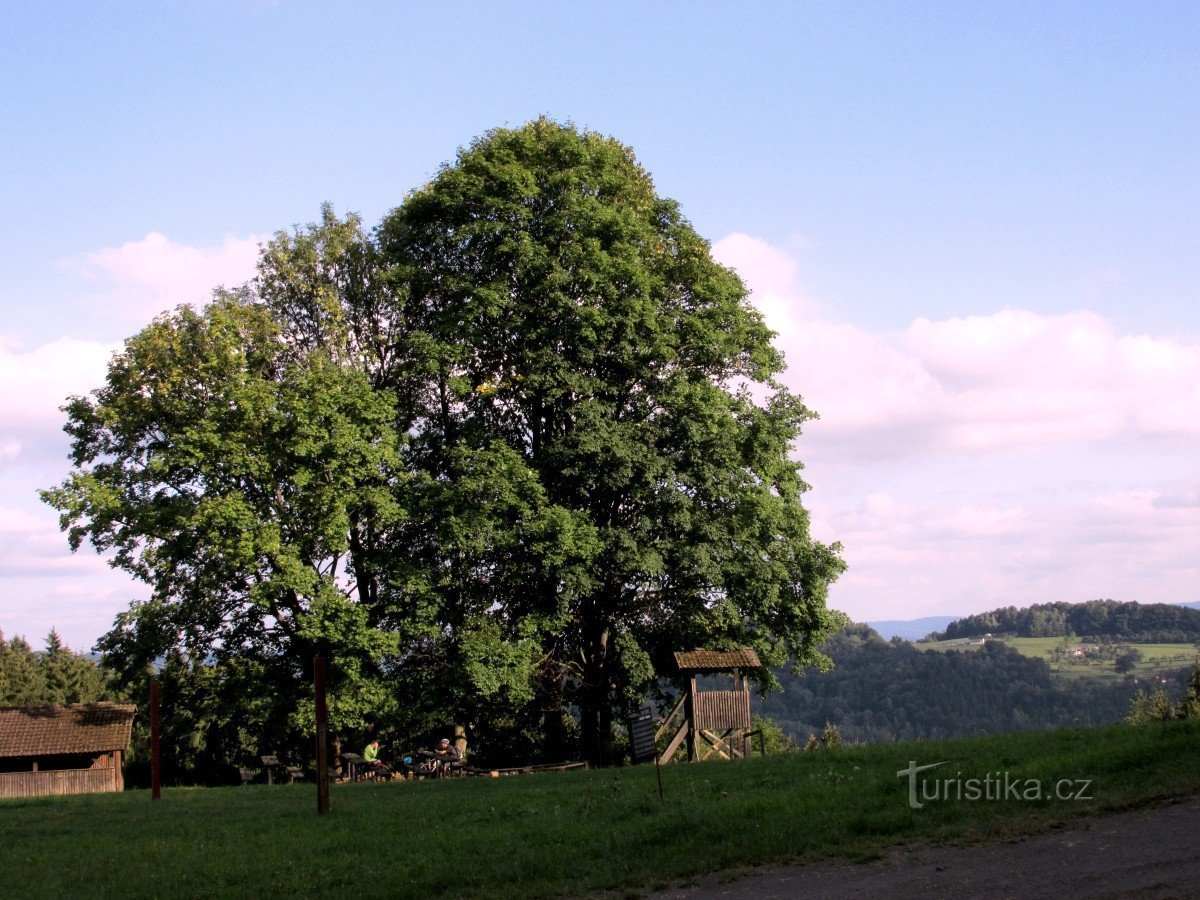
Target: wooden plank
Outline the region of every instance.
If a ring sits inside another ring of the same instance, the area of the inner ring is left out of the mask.
[[[697,755],[696,734],[699,727],[696,714],[697,704],[697,681],[694,675],[688,679],[688,686],[686,711],[688,728],[687,735],[687,749],[689,761],[696,761]]]
[[[708,750],[704,751],[704,755],[700,757],[702,762],[714,754],[719,756],[727,762],[731,759],[722,752],[719,745],[724,745],[721,739],[713,736],[711,732],[701,731],[701,737],[707,740],[712,745]]]
[[[723,747],[729,749],[724,739],[728,734],[720,737],[707,730],[701,730],[700,735],[711,744],[712,748],[704,755],[703,759],[709,758],[714,752],[727,762],[731,757],[719,748]]]
[[[655,733],[654,739],[656,742],[669,730],[669,726],[672,720],[680,713],[684,706],[686,701],[686,695],[682,695],[677,704],[669,715],[664,719],[662,724]]]
[[[688,735],[690,730],[687,722],[685,721],[680,728],[661,756],[662,763],[666,764],[672,761],[676,752]]]

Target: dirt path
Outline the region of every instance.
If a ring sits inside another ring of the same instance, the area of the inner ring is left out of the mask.
[[[655,895],[663,899],[724,897],[789,898],[899,897],[1018,898],[1103,897],[1200,898],[1200,798],[1194,798],[1155,808],[1072,821],[1047,833],[1000,842],[961,847],[941,847],[899,852],[880,862],[864,864],[837,862],[775,868],[731,882],[721,883],[719,875],[706,877],[692,887]]]

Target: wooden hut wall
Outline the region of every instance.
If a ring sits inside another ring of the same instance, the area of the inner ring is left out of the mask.
[[[710,690],[698,692],[695,696],[695,705],[696,727],[701,730],[722,731],[733,728],[749,729],[751,721],[749,692],[741,690]]]
[[[7,798],[70,795],[115,791],[123,789],[120,768],[103,768],[48,770],[0,773],[0,797]]]

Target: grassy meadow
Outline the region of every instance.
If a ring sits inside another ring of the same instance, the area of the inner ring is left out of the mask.
[[[1200,792],[1200,721],[1149,725],[1043,732],[793,753],[731,764],[722,762],[669,766],[662,770],[665,799],[660,800],[654,766],[508,777],[332,786],[332,813],[318,817],[312,784],[166,790],[157,804],[143,791],[69,798],[0,801],[0,868],[6,889],[24,897],[284,896],[325,897],[495,896],[534,897],[610,892],[632,896],[718,870],[827,858],[872,859],[894,845],[986,839],[1045,828],[1054,821]],[[920,778],[982,779],[1002,772],[1025,785],[1088,781],[1087,799],[1000,799],[929,798],[921,809],[910,808],[908,779],[896,775],[910,764],[948,763]]]
[[[1026,638],[1020,637],[1005,637],[996,639],[1026,656],[1044,659],[1055,673],[1070,677],[1089,677],[1104,680],[1116,680],[1124,678],[1124,674],[1116,672],[1114,659],[1102,659],[1054,660],[1054,651],[1063,646],[1063,639],[1059,637]],[[1194,666],[1200,654],[1193,643],[1135,643],[1128,645],[1142,652],[1142,658],[1129,673],[1144,678],[1154,675]],[[970,639],[954,639],[938,642],[921,642],[914,644],[918,649],[938,651],[956,650],[967,651],[978,651],[983,645]]]

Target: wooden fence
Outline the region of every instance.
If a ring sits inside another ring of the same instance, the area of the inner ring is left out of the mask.
[[[113,768],[101,768],[0,773],[0,798],[70,795],[116,791],[120,790],[119,773]]]

